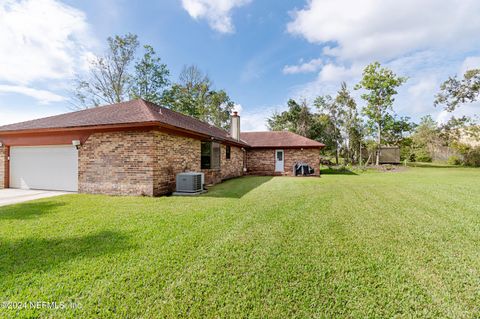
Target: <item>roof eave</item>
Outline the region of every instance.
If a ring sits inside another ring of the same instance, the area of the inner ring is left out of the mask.
[[[159,126],[165,129],[178,132],[184,133],[203,139],[213,140],[224,143],[241,147],[249,147],[249,145],[241,141],[237,141],[223,138],[222,137],[214,136],[206,134],[191,130],[189,130],[175,126],[163,123],[159,123]]]
[[[202,139],[213,139],[224,143],[242,147],[248,147],[250,146],[242,141],[236,141],[201,133],[196,131],[186,129],[156,121],[150,121],[146,122],[139,122],[115,124],[92,125],[68,127],[48,128],[14,130],[0,131],[0,136],[23,135],[39,134],[52,133],[71,132],[94,131],[110,131],[130,129],[161,128],[174,132],[186,133],[190,136]]]
[[[277,149],[286,148],[298,148],[296,149],[305,148],[322,148],[326,146],[324,145],[260,145],[262,146],[256,145],[250,145],[249,148],[279,148]]]
[[[10,130],[0,131],[0,135],[15,135],[26,134],[45,133],[49,133],[71,131],[79,131],[106,130],[130,128],[154,127],[159,125],[159,122],[150,121],[150,122],[123,123],[119,124],[109,124],[95,125],[75,126],[69,127],[47,128],[26,129],[14,130]]]

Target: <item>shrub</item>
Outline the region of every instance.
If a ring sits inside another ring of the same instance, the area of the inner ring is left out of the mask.
[[[480,167],[480,146],[474,147],[471,146],[466,144],[458,143],[454,143],[453,147],[458,153],[462,155],[463,159],[462,164],[467,166]]]
[[[480,167],[480,147],[476,147],[465,152],[465,154],[463,154],[464,158],[464,165],[468,166],[479,167]]]
[[[415,153],[411,153],[408,159],[407,160],[411,162],[416,162],[416,157]]]
[[[413,143],[412,139],[407,137],[408,138],[404,138],[400,143],[400,157],[401,161],[408,160],[408,161],[412,161],[412,156],[414,159],[414,150]]]
[[[430,154],[427,150],[423,148],[420,148],[415,151],[415,160],[418,162],[432,162],[432,158]]]
[[[462,164],[462,160],[459,156],[453,155],[449,157],[447,163],[451,165],[460,165]]]

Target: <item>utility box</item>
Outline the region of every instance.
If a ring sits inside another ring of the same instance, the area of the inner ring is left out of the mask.
[[[176,179],[176,193],[199,193],[203,191],[202,177],[202,173],[189,172],[185,173],[181,173],[177,174]]]

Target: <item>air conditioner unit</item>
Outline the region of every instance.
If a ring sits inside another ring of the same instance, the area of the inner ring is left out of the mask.
[[[202,173],[187,172],[189,173],[181,173],[177,174],[176,179],[176,193],[195,193],[203,191],[202,178]]]

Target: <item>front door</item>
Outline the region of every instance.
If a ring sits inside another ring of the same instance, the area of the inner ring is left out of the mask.
[[[282,150],[276,150],[275,153],[275,171],[278,172],[284,172],[284,151]]]

